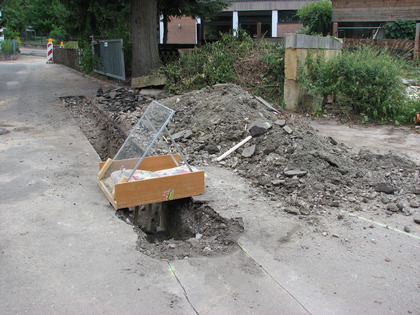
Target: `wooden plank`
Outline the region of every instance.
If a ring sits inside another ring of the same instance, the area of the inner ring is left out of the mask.
[[[134,88],[141,88],[153,86],[159,86],[164,85],[167,83],[167,79],[165,75],[152,75],[148,76],[144,76],[135,78],[132,78],[131,83],[131,87]]]
[[[197,172],[156,178],[120,184],[115,184],[115,201],[118,208],[122,208],[148,204],[189,197],[201,194],[204,192],[204,171],[197,171]]]
[[[112,163],[112,159],[108,158],[106,162],[104,163],[103,164],[101,168],[100,166],[100,170],[98,174],[98,179],[102,179],[107,171],[111,165]]]
[[[98,184],[100,188],[101,189],[108,200],[115,209],[118,209],[117,203],[115,201],[113,197],[110,193],[106,187],[101,181],[102,180],[98,180]]]

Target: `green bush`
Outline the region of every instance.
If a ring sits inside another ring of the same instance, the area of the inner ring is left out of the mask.
[[[414,21],[396,20],[396,21],[388,23],[383,27],[386,37],[390,39],[405,39],[414,40],[416,31],[416,21]]]
[[[344,105],[350,105],[356,113],[378,121],[407,121],[413,108],[418,108],[415,102],[409,102],[405,93],[405,89],[400,77],[404,72],[405,65],[403,61],[384,50],[379,50],[365,47],[353,52],[345,51],[340,55],[328,61],[321,58],[308,58],[305,65],[307,70],[301,65],[298,80],[306,89],[320,96],[335,95]]]
[[[5,40],[1,42],[0,41],[1,51],[7,53],[12,53],[13,51],[13,44],[11,40]]]
[[[325,36],[330,35],[332,26],[332,5],[331,1],[327,0],[322,0],[320,1],[312,2],[305,5],[297,11],[297,15],[302,21],[305,27],[299,32],[301,33],[311,35],[321,35]]]
[[[253,41],[247,36],[242,34],[240,38],[229,35],[221,35],[221,39],[216,42],[204,45],[203,47],[194,49],[189,53],[180,56],[179,60],[172,63],[167,64],[162,70],[168,79],[167,89],[174,94],[201,88],[218,83],[236,83],[236,75],[233,64],[251,46]]]
[[[207,44],[200,48],[193,49],[190,53],[180,56],[179,60],[166,65],[160,70],[168,77],[167,90],[171,93],[181,93],[193,90],[198,89],[218,83],[232,83],[241,84],[250,91],[274,102],[282,103],[284,75],[284,50],[279,48],[278,44],[273,44],[263,40],[254,41],[243,31],[239,29],[239,36],[237,37],[231,35],[221,34],[221,39],[216,42]],[[255,71],[259,73],[253,73],[245,80],[241,80],[238,74],[238,67],[243,71],[242,64],[245,62],[253,63],[258,65],[263,64]],[[255,77],[257,82],[248,82]]]
[[[96,57],[92,52],[92,48],[91,44],[87,41],[80,41],[79,40],[78,45],[80,52],[80,59],[81,71],[88,74],[93,72],[94,66],[94,64]]]

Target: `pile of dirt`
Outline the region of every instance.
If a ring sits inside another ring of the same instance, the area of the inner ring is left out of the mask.
[[[248,93],[239,86],[228,84],[220,84],[197,91],[167,98],[163,94],[158,97],[160,102],[176,111],[174,118],[169,124],[169,128],[191,164],[195,166],[214,164],[223,166],[250,180],[254,185],[260,187],[270,199],[281,201],[284,212],[304,218],[342,211],[381,211],[389,215],[398,213],[409,216],[419,211],[420,201],[420,191],[419,168],[414,162],[392,154],[380,155],[365,151],[355,154],[343,144],[338,144],[332,137],[326,138],[321,136],[305,122],[281,111],[274,111],[264,102]],[[104,115],[123,133],[127,134],[153,98],[138,97],[140,91],[120,89],[102,93],[94,104],[87,105],[98,115]],[[219,162],[215,159],[252,134],[252,138],[247,143]],[[131,104],[127,105],[129,94],[138,96],[132,98]],[[80,106],[68,106],[73,108],[76,117]],[[118,101],[118,95],[123,98],[124,102]]]
[[[162,100],[162,103],[176,110],[176,115],[170,127],[174,131],[190,130],[189,139],[181,138],[180,142],[190,161],[195,165],[215,163],[215,158],[238,142],[251,134],[249,128],[259,122],[267,123],[269,127],[220,163],[252,181],[256,185],[260,186],[273,200],[287,200],[289,205],[284,211],[306,215],[313,213],[318,214],[330,207],[353,211],[364,211],[382,205],[387,213],[400,212],[409,215],[418,209],[420,188],[419,173],[418,168],[414,162],[395,155],[377,155],[365,150],[356,155],[343,145],[337,143],[334,139],[322,137],[306,123],[282,113],[276,114],[257,99],[235,85],[218,85],[213,87]]]

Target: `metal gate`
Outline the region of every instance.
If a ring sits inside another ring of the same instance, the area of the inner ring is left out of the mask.
[[[122,80],[126,80],[125,73],[124,55],[123,46],[123,39],[116,39],[112,40],[108,40],[92,41],[92,50],[95,56],[94,65],[94,72],[107,76]]]

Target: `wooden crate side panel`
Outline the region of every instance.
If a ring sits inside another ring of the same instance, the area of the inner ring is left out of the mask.
[[[115,201],[112,196],[103,183],[99,180],[98,179],[98,184],[100,188],[101,189],[108,200],[115,209],[118,209],[117,203]]]
[[[204,170],[191,173],[169,176],[119,184],[115,185],[115,200],[119,208],[132,207],[132,206],[148,204],[189,197],[201,194],[204,192]]]
[[[172,159],[170,155],[164,155],[158,156],[146,157],[138,168],[143,170],[154,171],[176,167],[176,166]],[[132,158],[134,159],[118,160],[114,160],[107,172],[109,174],[116,170],[120,170],[123,165],[127,169],[133,169],[139,161],[139,158]],[[174,154],[173,156],[178,163],[180,162],[180,154]],[[99,169],[103,168],[104,162],[99,162]]]

